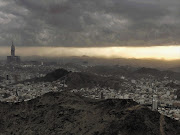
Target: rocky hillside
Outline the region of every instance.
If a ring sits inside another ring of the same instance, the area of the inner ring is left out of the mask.
[[[162,71],[155,69],[151,68],[147,68],[143,67],[144,68],[140,68],[133,72],[134,75],[151,75],[155,77],[160,78],[168,77],[174,79],[180,80],[180,73],[171,71]]]
[[[63,81],[67,84],[69,89],[86,88],[92,88],[96,86],[107,87],[109,87],[115,89],[120,89],[121,87],[122,80],[118,78],[114,77],[107,77],[96,75],[91,73],[83,72],[70,72],[64,69],[58,69],[54,71],[49,73],[44,77],[38,78],[34,78],[29,80],[23,81],[26,82],[48,82],[59,81]]]
[[[180,100],[180,89],[178,89],[176,93],[177,95],[177,99]]]
[[[0,76],[0,83],[4,78]]]
[[[180,72],[180,67],[175,67],[173,68],[168,69],[175,72]]]
[[[167,84],[164,86],[169,87],[175,89],[177,89],[176,93],[178,101],[179,99],[180,101],[180,85],[177,84],[173,82],[171,82]]]
[[[128,67],[121,67],[115,66],[107,68],[99,66],[100,67],[96,66],[98,67],[93,67],[88,70],[90,71],[82,72],[70,72],[64,69],[58,69],[54,71],[49,73],[44,77],[38,78],[34,78],[23,82],[52,82],[58,80],[65,81],[65,82],[70,88],[74,88],[91,87],[99,86],[104,87],[109,87],[115,89],[120,89],[122,85],[123,80],[119,78],[122,75],[124,75],[128,77],[136,79],[137,78],[145,77],[154,76],[158,78],[164,78],[165,76],[179,80],[180,78],[180,73],[177,73],[169,71],[160,71],[156,69],[146,68],[132,69],[134,68]],[[101,67],[102,71],[103,72],[99,72]],[[107,76],[108,74],[108,78]]]
[[[89,88],[97,86],[105,87],[109,87],[115,89],[120,89],[121,87],[122,80],[114,77],[105,77],[92,74],[83,72],[74,72],[73,74],[73,72],[69,74],[65,77],[65,82],[69,87],[70,88],[83,88],[87,87]]]
[[[54,71],[47,74],[45,77],[39,78],[39,81],[45,81],[50,82],[55,81],[69,74],[70,72],[64,69],[58,69]]]
[[[171,82],[167,84],[166,83],[165,87],[168,87],[176,89],[180,88],[180,85],[177,84],[173,82]]]
[[[19,83],[30,82],[52,82],[57,80],[69,74],[70,73],[72,73],[64,69],[57,69],[55,70],[54,71],[47,74],[46,76],[38,78],[39,77],[31,79],[29,79],[21,82]]]
[[[95,66],[89,67],[88,66],[87,71],[90,72],[102,75],[110,75],[117,76],[117,75],[121,76],[123,75],[128,76],[129,74],[130,73],[131,73],[137,69],[129,66],[121,66],[115,65],[113,66]]]
[[[101,75],[109,75],[118,76],[122,76],[122,75],[127,77],[134,78],[153,76],[159,78],[169,77],[170,78],[180,80],[180,74],[179,72],[167,71],[163,71],[156,69],[152,68],[148,68],[144,67],[136,68],[128,66],[95,66],[93,67],[88,67],[87,71],[90,72],[95,73]]]
[[[82,97],[76,94],[65,92],[59,93],[48,93],[42,96],[32,100],[26,102],[16,103],[0,103],[0,134],[5,135],[180,135],[180,124],[176,121],[159,114],[158,112],[154,112],[143,106],[138,105],[137,103],[131,100],[120,100],[116,99],[100,100],[94,100]]]

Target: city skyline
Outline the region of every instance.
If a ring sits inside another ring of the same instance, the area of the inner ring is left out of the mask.
[[[5,135],[94,135],[180,135],[180,7],[180,0],[0,0],[0,125],[0,134]]]
[[[146,0],[124,0],[120,1],[116,0],[106,0],[102,2],[95,0],[80,1],[66,0],[42,0],[37,1],[33,0],[29,1],[19,0],[0,0],[0,40],[1,56],[7,55],[7,47],[9,47],[9,41],[13,40],[15,44],[22,51],[17,51],[18,55],[26,56],[35,55],[49,57],[72,56],[79,56],[86,55],[91,57],[116,58],[154,59],[163,60],[176,60],[180,59],[180,42],[179,37],[180,33],[179,29],[180,23],[179,14],[179,8],[180,2],[177,0],[170,2],[167,0],[159,1],[161,0],[152,0],[151,2]],[[28,47],[28,51],[24,47]]]

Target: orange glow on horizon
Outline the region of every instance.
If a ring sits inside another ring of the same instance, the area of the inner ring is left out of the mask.
[[[83,48],[67,47],[16,47],[16,54],[22,56],[31,56],[35,55],[39,56],[52,57],[71,56],[81,56],[85,55],[91,57],[111,58],[127,58],[144,59],[148,59],[177,60],[179,59],[180,61],[180,46],[152,46],[150,47],[98,47]],[[10,48],[8,47],[0,47],[0,56],[4,56],[9,55],[10,51]]]

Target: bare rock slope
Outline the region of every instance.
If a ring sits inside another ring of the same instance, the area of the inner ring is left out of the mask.
[[[42,96],[32,100],[26,102],[16,103],[0,103],[0,134],[3,135],[180,135],[180,123],[176,121],[159,114],[158,112],[154,112],[143,106],[139,105],[135,102],[131,100],[120,100],[116,99],[100,100],[94,100],[82,97],[76,94],[71,93],[67,92],[61,92],[59,93],[48,93]]]

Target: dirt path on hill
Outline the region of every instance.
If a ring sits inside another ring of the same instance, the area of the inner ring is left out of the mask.
[[[160,135],[166,135],[164,131],[164,127],[165,123],[164,117],[161,113],[160,120]]]

